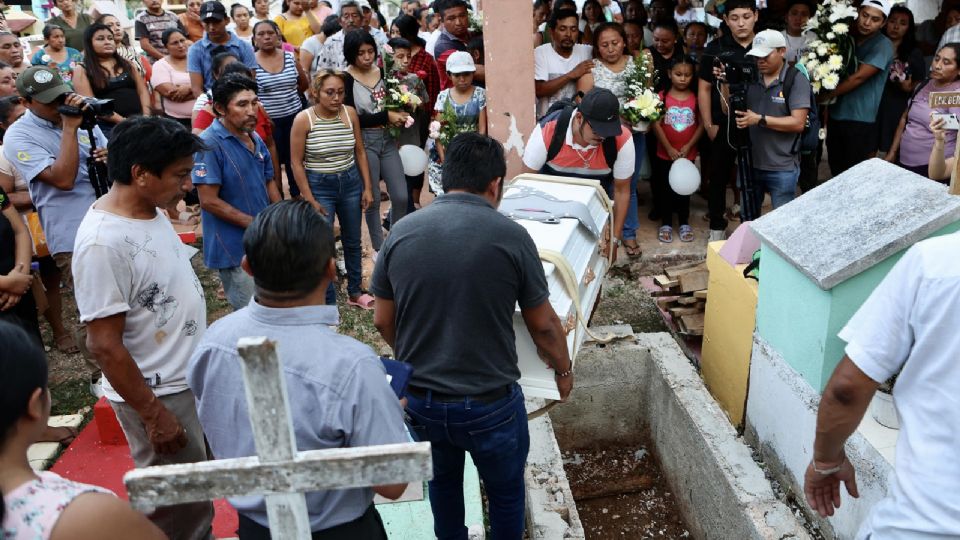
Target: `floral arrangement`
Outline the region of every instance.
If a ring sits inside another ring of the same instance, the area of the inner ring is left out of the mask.
[[[644,90],[630,99],[621,107],[621,118],[625,121],[635,126],[644,122],[654,122],[659,120],[663,113],[663,103],[660,97],[650,89],[643,89]]]
[[[810,75],[812,88],[815,94],[819,94],[822,90],[833,91],[844,78],[856,70],[855,43],[850,31],[857,15],[857,10],[845,0],[825,0],[808,23],[806,29],[814,32],[817,38],[810,42],[799,58]]]
[[[643,53],[634,60],[632,69],[628,72],[625,81],[626,92],[628,99],[621,109],[620,113],[623,120],[635,126],[644,122],[656,121],[662,116],[663,102],[653,90],[657,81],[657,73],[651,56],[647,53]]]
[[[474,122],[463,122],[457,115],[450,100],[447,100],[442,111],[438,116],[436,120],[432,121],[429,126],[429,137],[444,146],[448,146],[451,141],[459,134],[469,132],[474,132],[478,130],[478,125]]]
[[[468,28],[471,35],[474,35],[483,33],[483,11],[478,11],[468,10],[469,16]]]

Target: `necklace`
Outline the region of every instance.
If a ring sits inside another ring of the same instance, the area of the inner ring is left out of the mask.
[[[594,157],[599,147],[595,147],[589,152],[586,155],[576,148],[571,146],[582,161],[585,168],[590,168],[590,162]]]

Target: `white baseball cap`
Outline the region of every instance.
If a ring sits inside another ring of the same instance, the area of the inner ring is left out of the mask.
[[[870,7],[875,8],[881,11],[884,17],[888,17],[892,6],[890,1],[886,0],[864,0],[859,7]]]
[[[476,72],[476,67],[473,58],[468,52],[462,51],[455,51],[446,59],[446,72],[454,74],[468,72]]]
[[[763,58],[769,55],[775,50],[779,48],[787,48],[786,40],[781,32],[774,30],[764,30],[756,35],[752,43],[752,48],[746,54],[753,57]]]

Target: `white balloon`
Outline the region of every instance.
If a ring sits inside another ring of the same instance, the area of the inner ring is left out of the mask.
[[[421,148],[417,146],[408,144],[400,147],[399,152],[405,175],[412,176],[416,176],[422,174],[425,170],[428,164],[428,157],[425,151]]]
[[[669,184],[675,193],[682,195],[690,195],[696,192],[700,185],[700,173],[696,166],[689,160],[685,158],[681,158],[673,162],[669,172]]]

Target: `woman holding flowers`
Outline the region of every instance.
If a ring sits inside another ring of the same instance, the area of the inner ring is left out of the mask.
[[[339,219],[347,277],[348,305],[370,310],[373,305],[373,298],[361,290],[362,272],[361,236],[363,213],[373,202],[371,179],[358,115],[354,108],[344,104],[345,87],[343,74],[330,70],[320,70],[312,81],[310,91],[314,105],[298,114],[293,123],[291,138],[291,151],[293,163],[293,176],[304,198],[322,213],[332,225],[335,216]],[[327,305],[335,305],[337,296],[332,282],[325,297]]]
[[[383,244],[383,230],[381,224],[379,179],[385,180],[391,203],[390,222],[395,223],[407,213],[407,193],[405,177],[396,142],[390,131],[405,126],[410,116],[409,112],[391,109],[386,106],[389,90],[382,72],[377,65],[378,52],[375,40],[370,33],[362,29],[349,31],[344,38],[344,58],[348,66],[344,76],[345,88],[344,104],[356,108],[371,176],[373,201],[366,209],[365,216],[375,256]]]
[[[46,44],[34,54],[31,60],[31,65],[44,65],[57,70],[64,82],[70,84],[73,70],[82,59],[81,53],[76,49],[66,46],[65,34],[62,28],[56,25],[47,24],[43,29],[42,34]]]
[[[257,22],[253,29],[257,65],[255,69],[258,88],[258,96],[274,126],[275,140],[280,162],[285,168],[292,198],[299,196],[300,191],[296,184],[291,181],[293,177],[290,144],[290,132],[295,117],[302,109],[300,94],[307,89],[308,83],[306,76],[297,62],[293,54],[282,49],[280,30],[272,20]],[[279,170],[275,178],[280,179]],[[282,196],[282,185],[278,187]]]
[[[945,112],[960,114],[960,108],[940,109],[930,109],[929,104],[929,94],[933,92],[960,92],[960,66],[957,61],[960,56],[960,43],[949,43],[936,53],[930,72],[930,79],[921,84],[919,90],[912,95],[902,116],[890,149],[886,156],[886,160],[925,177],[929,175],[928,167],[930,148],[934,146],[937,140],[930,124],[932,113]],[[945,133],[941,150],[952,156],[956,142],[957,131],[950,130]]]

